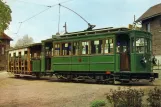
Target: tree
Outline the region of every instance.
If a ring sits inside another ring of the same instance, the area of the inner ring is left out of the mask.
[[[12,11],[11,11],[10,7],[6,4],[5,4],[3,0],[0,0],[0,33],[4,32],[4,29],[5,31],[8,27],[12,19],[11,16]]]
[[[24,35],[22,38],[18,39],[15,45],[15,47],[19,47],[28,45],[34,43],[34,42],[33,38],[28,36],[29,35]]]

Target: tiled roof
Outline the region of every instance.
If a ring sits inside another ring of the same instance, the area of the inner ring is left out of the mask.
[[[138,19],[137,18],[137,22],[140,21],[142,21],[156,16],[161,15],[161,3],[156,5],[155,5],[151,7]]]
[[[10,40],[14,40],[13,39],[4,33],[1,33],[0,36],[0,40],[4,39],[12,41]]]

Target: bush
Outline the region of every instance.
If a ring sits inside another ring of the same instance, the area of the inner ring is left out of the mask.
[[[152,107],[161,107],[161,89],[158,89],[156,86],[155,88],[149,91],[148,96],[148,100],[147,98],[148,104],[149,106]]]
[[[108,102],[104,103],[106,102],[102,100],[93,101],[91,104],[91,107],[100,107],[104,106],[115,107],[161,107],[161,89],[160,89],[156,87],[154,88],[149,90],[148,88],[148,90],[144,90],[144,91],[140,89],[140,90],[133,89],[129,88],[125,88],[123,89],[119,88],[118,90],[110,90],[110,94],[109,92],[106,97],[108,101]],[[144,94],[145,92],[145,96]],[[109,103],[111,104],[108,104]]]
[[[106,105],[105,101],[103,100],[97,100],[92,102],[90,107],[102,107]]]
[[[113,106],[114,107],[142,107],[142,97],[144,96],[144,92],[142,90],[130,89],[132,88],[124,89],[126,88],[122,89],[120,88],[117,90],[113,90],[109,91],[111,92],[111,94],[107,94],[107,97],[106,97],[108,100]]]

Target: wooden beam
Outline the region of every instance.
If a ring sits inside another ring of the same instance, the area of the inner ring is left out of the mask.
[[[28,47],[27,52],[28,52],[27,55],[27,71],[30,72],[31,72],[31,68],[30,57],[30,49]]]
[[[9,52],[7,52],[8,60],[7,58],[8,64],[7,71],[10,72],[10,67],[11,69],[10,64],[10,56]]]

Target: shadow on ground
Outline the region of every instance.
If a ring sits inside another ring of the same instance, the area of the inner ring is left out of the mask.
[[[146,80],[144,81],[134,82],[126,83],[122,83],[118,82],[115,84],[110,84],[102,83],[98,83],[93,80],[81,81],[75,81],[63,80],[59,80],[55,77],[50,78],[52,77],[42,77],[38,79],[36,77],[30,76],[23,76],[21,77],[10,77],[8,78],[15,79],[23,80],[32,81],[43,81],[52,82],[63,83],[67,83],[82,84],[90,84],[105,85],[109,85],[124,86],[140,86],[138,87],[143,86],[159,86],[161,85],[153,84],[153,83]],[[159,79],[158,81],[160,81]]]

